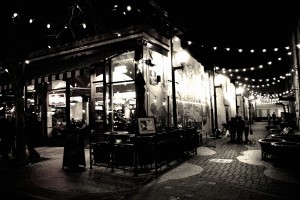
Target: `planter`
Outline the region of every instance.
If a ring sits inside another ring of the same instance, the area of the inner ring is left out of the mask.
[[[261,151],[262,159],[264,160],[269,158],[273,158],[275,154],[273,146],[271,144],[275,142],[285,142],[285,140],[284,139],[272,138],[267,138],[263,139],[259,139],[258,142],[259,142],[261,147]]]
[[[284,142],[275,142],[271,143],[271,144],[273,148],[277,158],[281,160],[297,160],[297,158],[300,154],[300,143],[294,142],[290,142],[286,141]]]
[[[272,134],[271,137],[273,139],[282,139],[289,142],[293,142],[300,143],[300,135],[292,134]]]

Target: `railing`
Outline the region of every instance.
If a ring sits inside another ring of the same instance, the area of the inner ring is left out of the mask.
[[[90,167],[95,166],[99,166],[104,167],[113,171],[116,169],[121,169],[125,172],[133,172],[136,177],[140,173],[150,172],[152,170],[158,171],[162,166],[167,166],[173,161],[178,162],[192,155],[197,154],[197,148],[199,145],[199,135],[195,129],[177,129],[167,132],[158,133],[154,135],[143,136],[127,133],[129,134],[119,134],[114,132],[98,134],[92,133],[90,139]]]

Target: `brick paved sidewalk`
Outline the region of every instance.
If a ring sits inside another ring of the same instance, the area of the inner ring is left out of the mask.
[[[0,172],[0,191],[4,194],[8,193],[14,195],[18,198],[39,199],[53,199],[57,200],[64,199],[127,199],[131,200],[140,199],[150,200],[167,199],[228,199],[232,200],[239,199],[295,199],[300,185],[300,177],[298,171],[292,170],[288,168],[279,167],[270,161],[263,161],[261,158],[260,145],[257,140],[264,137],[267,133],[264,122],[258,122],[252,125],[254,133],[250,138],[251,144],[233,144],[229,142],[229,138],[225,138],[217,139],[216,148],[200,146],[197,150],[197,155],[194,156],[182,163],[176,163],[169,168],[161,169],[159,174],[152,173],[142,174],[135,178],[132,174],[121,171],[112,172],[105,168],[89,168],[89,151],[86,149],[86,155],[87,167],[77,171],[68,171],[62,169],[63,148],[59,147],[42,147],[37,149],[44,159],[40,162],[12,170],[5,169]]]

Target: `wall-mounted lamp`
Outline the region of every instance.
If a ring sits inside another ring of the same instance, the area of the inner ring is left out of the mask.
[[[161,82],[161,76],[159,75],[157,75],[156,80],[157,83]]]
[[[146,61],[145,59],[145,64],[151,67],[155,66],[155,64],[153,64],[151,59],[147,59]]]

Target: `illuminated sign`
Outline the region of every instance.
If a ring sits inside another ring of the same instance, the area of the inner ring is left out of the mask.
[[[51,93],[53,94],[49,94],[49,105],[52,106],[61,107],[65,107],[66,105],[66,94],[64,93]]]

